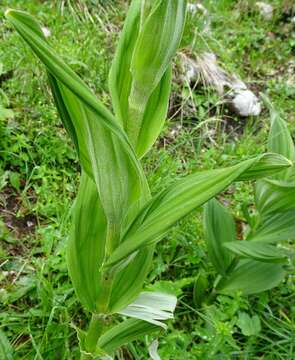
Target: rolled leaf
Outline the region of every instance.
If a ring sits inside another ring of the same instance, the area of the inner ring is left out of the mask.
[[[227,242],[234,242],[236,239],[236,231],[234,219],[227,209],[216,200],[212,198],[205,206],[204,216],[205,238],[207,246],[209,258],[212,263],[219,274],[225,275],[234,258],[233,254],[225,247],[223,245]]]
[[[265,291],[271,289],[279,284],[284,278],[285,272],[281,264],[276,264],[263,262],[252,260],[241,260],[235,269],[231,272],[229,276],[224,278],[220,281],[216,290],[220,293],[228,294],[230,295],[237,291],[241,291],[244,295],[248,295],[257,293]]]
[[[167,113],[171,81],[171,61],[180,42],[184,26],[185,18],[186,1],[169,1],[144,2],[144,7],[141,0],[133,0],[130,7],[120,39],[113,64],[111,69],[109,81],[113,104],[116,115],[121,121],[138,155],[143,156],[155,141],[161,130]]]

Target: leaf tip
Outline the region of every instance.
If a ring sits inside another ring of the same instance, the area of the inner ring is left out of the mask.
[[[13,10],[14,9],[8,8],[5,12],[4,14],[7,19],[11,14],[12,14]]]

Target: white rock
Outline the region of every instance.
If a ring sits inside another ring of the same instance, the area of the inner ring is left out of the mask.
[[[259,10],[261,16],[266,20],[271,20],[273,16],[273,9],[272,5],[269,4],[264,2],[256,2],[256,6]]]
[[[261,105],[256,95],[248,89],[245,83],[235,75],[227,73],[224,69],[222,69],[218,63],[216,56],[212,53],[204,53],[195,59],[197,60],[192,59],[185,54],[181,54],[181,63],[183,71],[182,79],[189,83],[202,81],[204,85],[213,87],[228,106],[237,114],[244,117],[251,116],[258,116],[261,111]]]
[[[259,100],[254,93],[249,90],[239,90],[237,91],[236,91],[234,96],[231,102],[231,105],[237,114],[243,117],[254,116],[258,116],[261,112],[261,105],[259,101]]]

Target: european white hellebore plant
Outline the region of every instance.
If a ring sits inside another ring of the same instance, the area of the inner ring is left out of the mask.
[[[7,10],[6,17],[39,58],[46,68],[55,103],[64,125],[72,139],[77,151],[82,169],[80,186],[72,215],[72,228],[68,244],[67,255],[69,273],[78,298],[86,309],[93,314],[87,331],[78,330],[82,359],[110,358],[120,346],[157,330],[159,326],[166,327],[161,321],[172,318],[177,299],[172,295],[159,292],[144,291],[144,282],[151,267],[155,245],[177,221],[222,191],[234,181],[257,179],[290,166],[290,161],[279,155],[267,154],[247,160],[228,168],[195,173],[182,179],[155,196],[152,196],[140,161],[156,140],[161,130],[167,113],[171,81],[171,62],[179,45],[184,27],[186,8],[186,0],[132,0],[111,69],[109,83],[114,114],[101,103],[87,86],[55,52],[48,43],[42,32],[40,25],[28,14],[20,11]],[[120,314],[129,318],[109,327],[105,327],[105,319],[116,314]]]
[[[295,240],[295,171],[294,166],[258,181],[255,186],[255,202],[256,212],[251,216],[247,210],[246,215],[248,222],[248,228],[242,241],[237,240],[236,226],[233,217],[229,211],[214,198],[205,204],[204,221],[208,254],[211,261],[219,275],[215,282],[212,294],[223,293],[230,294],[238,290],[245,295],[257,293],[270,289],[278,285],[284,278],[286,274],[285,270],[288,266],[289,258],[294,257],[294,251],[288,246],[288,242]],[[266,96],[262,94],[261,95],[271,114],[271,123],[268,141],[268,150],[284,156],[294,164],[295,158],[295,147],[291,135],[285,122],[273,107]]]

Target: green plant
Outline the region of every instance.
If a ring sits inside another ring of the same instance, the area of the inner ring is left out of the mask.
[[[210,200],[205,206],[205,218],[206,241],[210,259],[219,275],[214,285],[214,293],[221,293],[230,294],[235,291],[240,291],[245,295],[257,293],[270,289],[278,285],[285,277],[285,270],[290,258],[294,257],[294,251],[288,242],[295,239],[295,207],[294,203],[295,185],[295,174],[294,167],[258,181],[255,186],[255,205],[257,212],[251,216],[246,208],[245,215],[248,220],[248,228],[242,241],[237,240],[237,234],[234,219],[230,212],[215,199]],[[266,96],[262,95],[264,100],[271,113],[271,124],[268,142],[268,151],[286,156],[293,164],[295,160],[295,149],[292,138],[285,122],[274,109]]]
[[[195,173],[180,180],[152,198],[139,160],[153,144],[161,130],[167,112],[171,79],[171,60],[180,42],[185,18],[185,1],[169,2],[159,0],[155,2],[134,0],[131,5],[121,37],[110,74],[110,89],[115,116],[99,101],[82,81],[49,46],[38,23],[29,15],[20,11],[8,10],[5,15],[47,68],[49,82],[59,114],[76,147],[82,169],[80,187],[72,212],[72,227],[67,253],[69,271],[77,296],[87,311],[93,313],[87,332],[77,328],[82,357],[86,359],[112,356],[119,347],[142,336],[156,331],[162,320],[171,318],[176,304],[176,297],[162,292],[142,291],[152,260],[155,245],[177,221],[229,186],[232,182],[255,179],[289,167],[291,163],[282,156],[273,154],[262,155],[227,168]],[[112,325],[118,313],[131,318]]]

